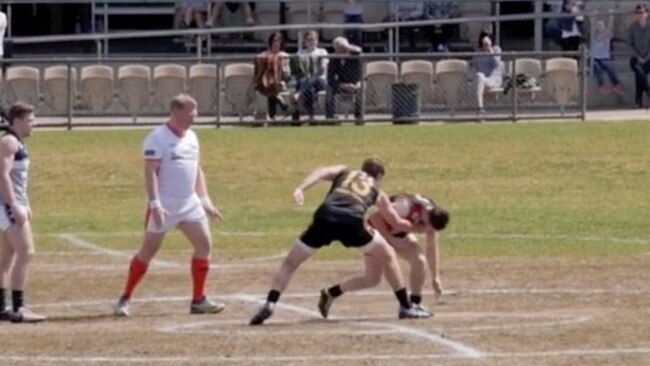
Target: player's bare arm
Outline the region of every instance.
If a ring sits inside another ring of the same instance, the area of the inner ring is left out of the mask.
[[[222,220],[222,215],[220,211],[212,202],[209,196],[207,188],[207,184],[205,179],[205,175],[201,165],[199,163],[197,174],[197,178],[195,190],[207,215],[213,220],[218,221]]]
[[[304,202],[304,191],[308,189],[318,182],[321,181],[333,181],[337,176],[348,168],[347,166],[343,165],[337,165],[333,166],[322,167],[318,168],[308,175],[303,181],[295,190],[293,196],[294,202],[297,206],[301,206]]]
[[[440,278],[439,267],[440,256],[439,253],[439,233],[434,229],[429,227],[425,232],[426,234],[426,253],[427,261],[429,265],[430,271],[432,278],[432,283],[435,294],[438,296],[442,294],[442,287]]]
[[[19,148],[18,142],[10,135],[0,139],[0,191],[6,202],[12,209],[12,210],[16,224],[21,225],[27,221],[28,217],[28,213],[17,205],[10,177],[10,172],[14,162],[14,157]]]
[[[380,191],[376,204],[379,212],[386,221],[394,230],[401,231],[410,231],[412,227],[411,223],[407,220],[401,217],[397,211],[396,211],[385,192]]]
[[[162,227],[166,212],[162,206],[158,190],[158,178],[157,173],[160,166],[160,160],[150,159],[152,160],[145,160],[145,183],[147,194],[149,201],[149,207],[151,216],[158,227]]]

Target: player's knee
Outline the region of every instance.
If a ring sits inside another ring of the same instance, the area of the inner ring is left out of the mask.
[[[391,260],[396,257],[396,253],[392,246],[391,246],[385,242],[379,242],[375,247],[372,254],[376,255],[380,259],[385,262]]]
[[[412,267],[421,270],[425,270],[427,263],[426,256],[422,253],[417,253],[411,257],[411,259],[410,263]]]
[[[26,264],[32,261],[34,257],[35,253],[33,249],[28,249],[24,250],[18,251],[16,253],[16,262],[24,264]]]

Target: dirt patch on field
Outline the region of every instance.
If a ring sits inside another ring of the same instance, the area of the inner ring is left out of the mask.
[[[137,291],[130,319],[118,319],[111,316],[111,308],[121,290],[128,264],[128,258],[104,258],[99,256],[70,254],[63,256],[40,255],[35,262],[30,280],[28,298],[35,309],[50,316],[50,321],[37,325],[0,324],[1,364],[238,364],[335,364],[358,365],[392,364],[427,365],[650,365],[650,275],[646,258],[588,259],[578,261],[563,259],[455,259],[444,262],[443,281],[448,292],[437,302],[429,292],[424,302],[435,311],[435,317],[425,320],[398,321],[397,304],[392,293],[385,285],[368,292],[344,295],[332,307],[332,320],[319,319],[316,306],[318,290],[362,271],[357,261],[335,262],[312,261],[300,269],[283,297],[274,317],[264,327],[249,327],[247,323],[266,294],[269,278],[278,266],[278,259],[256,262],[231,262],[211,274],[211,292],[229,305],[220,315],[189,315],[190,278],[188,261],[168,254],[163,258],[176,265],[152,267]]]

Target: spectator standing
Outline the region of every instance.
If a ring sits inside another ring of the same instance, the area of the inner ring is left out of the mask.
[[[650,70],[650,28],[648,25],[648,7],[644,4],[640,4],[636,7],[635,12],[637,19],[630,27],[629,43],[634,53],[630,60],[630,64],[635,76],[635,101],[638,108],[643,107],[643,93],[649,93],[647,75]]]
[[[569,0],[564,0],[562,11],[563,13],[567,14],[567,17],[558,19],[558,24],[561,31],[560,40],[560,45],[563,51],[577,51],[580,46],[584,32],[584,16],[582,15],[583,5],[583,1]]]
[[[609,95],[613,91],[618,95],[623,95],[624,91],[623,87],[619,79],[613,62],[611,58],[611,43],[613,36],[613,14],[608,17],[607,23],[602,20],[597,21],[591,48],[594,70],[594,74],[598,81],[600,92],[604,95]],[[607,74],[613,87],[611,88],[605,84],[604,74]]]
[[[344,13],[344,24],[363,24],[363,7],[362,0],[342,0],[345,2]],[[353,44],[360,45],[362,44],[362,31],[359,29],[347,29],[344,33],[345,37]]]

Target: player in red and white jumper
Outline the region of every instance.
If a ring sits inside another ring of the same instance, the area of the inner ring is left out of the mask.
[[[372,215],[369,221],[372,226],[379,231],[392,247],[396,250],[397,254],[406,260],[410,266],[410,281],[411,302],[422,311],[429,311],[421,305],[423,288],[426,280],[426,269],[427,263],[431,274],[434,292],[438,297],[442,292],[442,287],[440,276],[439,232],[447,226],[449,219],[448,211],[436,205],[434,201],[418,194],[397,194],[390,197],[393,207],[399,216],[407,220],[412,224],[412,228],[407,232],[394,230],[388,222],[380,215],[376,214]],[[426,253],[418,244],[418,239],[415,233],[424,233],[426,238]]]
[[[191,314],[217,313],[226,308],[224,304],[208,300],[205,294],[206,281],[210,266],[212,242],[207,216],[219,222],[221,218],[221,212],[214,206],[209,197],[204,174],[200,164],[200,155],[199,144],[196,134],[190,129],[197,114],[197,103],[190,95],[182,94],[174,98],[171,104],[170,120],[165,124],[157,127],[147,137],[143,146],[143,156],[145,160],[145,183],[148,200],[148,207],[145,223],[145,232],[143,241],[139,251],[132,259],[124,291],[115,308],[114,314],[118,316],[129,316],[129,304],[133,291],[146,272],[150,262],[161,247],[167,230],[174,228],[179,228],[194,247],[191,269],[193,284],[193,297],[190,307]]]

